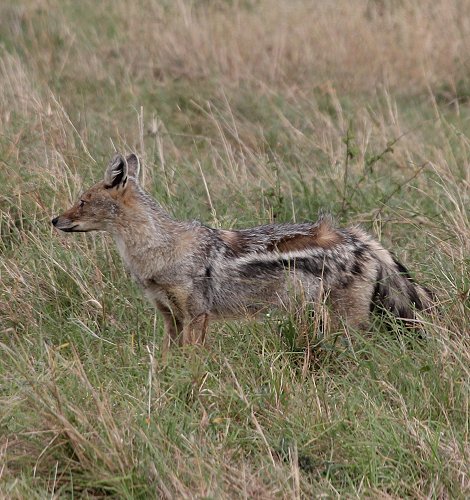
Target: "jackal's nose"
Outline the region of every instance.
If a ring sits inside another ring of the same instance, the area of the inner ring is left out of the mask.
[[[52,219],[51,222],[55,227],[58,221],[58,217],[56,217]]]

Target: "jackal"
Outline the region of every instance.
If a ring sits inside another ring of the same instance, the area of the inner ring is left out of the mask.
[[[416,310],[430,309],[434,304],[428,290],[415,282],[402,264],[374,238],[358,227],[336,228],[330,217],[324,216],[314,223],[294,223],[272,224],[238,230],[222,230],[209,227],[197,221],[177,221],[141,188],[138,181],[140,162],[135,154],[125,157],[116,153],[105,172],[104,179],[86,191],[75,205],[51,222],[56,228],[68,232],[108,231],[115,240],[119,253],[130,273],[162,315],[166,333],[165,348],[172,344],[203,343],[210,320],[255,315],[276,306],[282,307],[291,302],[293,297],[301,296],[305,303],[319,304],[327,297],[332,315],[354,328],[367,328],[371,311],[377,306],[404,320],[414,319]]]

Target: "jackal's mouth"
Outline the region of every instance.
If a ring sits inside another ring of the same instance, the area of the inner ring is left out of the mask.
[[[64,232],[88,232],[91,230],[87,229],[77,229],[79,226],[79,224],[77,224],[72,226],[63,228],[56,226],[56,228]]]
[[[77,232],[80,230],[76,231],[75,227],[76,229],[78,226],[78,224],[75,225],[68,227],[61,228],[63,227],[56,226],[57,228],[58,229],[64,232]]]
[[[55,228],[64,232],[83,232],[85,231],[81,229],[77,229],[79,226],[79,224],[74,224],[70,225],[70,222],[62,221],[61,221],[58,216],[51,221]]]

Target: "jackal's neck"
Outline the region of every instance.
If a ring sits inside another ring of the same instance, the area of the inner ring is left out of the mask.
[[[110,230],[121,254],[128,256],[136,256],[151,250],[157,253],[167,251],[175,245],[182,233],[186,231],[188,226],[186,222],[178,221],[171,217],[166,210],[141,189],[137,188],[122,210],[118,219]]]

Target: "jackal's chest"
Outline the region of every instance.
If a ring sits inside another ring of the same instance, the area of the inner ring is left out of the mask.
[[[114,236],[118,252],[126,268],[134,279],[134,280],[143,285],[149,276],[158,275],[169,266],[161,251],[149,247],[144,243],[141,245],[134,244],[130,245],[118,236]]]

